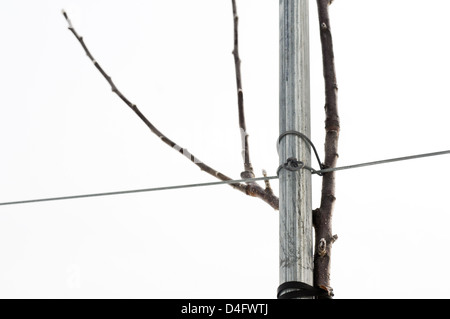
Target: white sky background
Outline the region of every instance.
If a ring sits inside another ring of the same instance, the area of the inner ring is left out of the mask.
[[[0,202],[26,199],[216,181],[161,142],[115,94],[87,57],[60,12],[65,8],[79,34],[83,36],[94,57],[113,79],[118,87],[162,132],[210,166],[237,179],[242,169],[232,46],[232,12],[230,0],[160,1],[37,1],[26,0],[0,2],[0,35],[3,43],[0,58],[0,148]],[[0,207],[0,297],[229,298],[275,298],[278,285],[278,213],[262,201],[248,197],[226,186],[211,187]],[[449,1],[387,0],[335,0],[330,10],[335,49],[341,123],[338,166],[448,149],[450,47],[448,39]],[[450,298],[448,272],[450,261],[448,254],[450,211],[448,204],[448,155],[338,172],[333,230],[339,237],[333,248],[331,280],[337,298]],[[259,177],[263,168],[274,176],[279,163],[275,146],[278,135],[278,2],[266,0],[239,0],[240,40],[246,116],[252,163]],[[323,157],[324,125],[324,97],[316,2],[310,0],[312,139]],[[313,208],[319,207],[321,178],[313,175]],[[272,181],[273,188],[278,192],[278,181]]]

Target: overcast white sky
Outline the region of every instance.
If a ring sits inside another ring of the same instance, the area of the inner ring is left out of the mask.
[[[96,59],[113,78],[119,88],[164,133],[207,164],[236,179],[242,170],[232,47],[232,0],[156,1],[88,0],[21,0],[0,2],[0,71],[1,102],[0,113],[0,202],[26,199],[216,181],[161,142],[111,90],[68,29],[60,10],[64,7]],[[258,199],[250,198],[226,186],[212,187],[0,207],[0,297],[77,298],[81,297],[188,298],[275,298],[278,284],[278,213]],[[341,124],[338,166],[448,149],[450,48],[448,18],[450,3],[445,0],[335,0],[330,11],[334,38]],[[450,261],[448,250],[450,218],[448,203],[449,156],[443,156],[338,172],[333,232],[340,236],[333,249],[331,282],[336,298],[450,298],[448,272]],[[264,168],[273,176],[279,164],[275,146],[278,135],[278,0],[238,0],[243,80],[251,156],[257,175]],[[324,125],[322,67],[315,0],[310,2],[312,139],[323,157]],[[313,175],[313,208],[319,205],[321,178]],[[272,181],[273,188],[278,191],[278,181]]]

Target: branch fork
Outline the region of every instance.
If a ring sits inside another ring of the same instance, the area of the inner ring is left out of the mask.
[[[96,61],[87,47],[82,36],[77,33],[66,11],[62,10],[62,13],[68,24],[68,28],[78,41],[93,64],[102,75],[111,87],[112,92],[116,94],[146,125],[162,142],[182,154],[203,171],[220,180],[225,181],[233,179],[218,171],[201,161],[186,149],[180,146],[170,139],[153,125],[134,103],[130,102],[118,89],[112,79],[103,69],[97,61]],[[233,54],[235,58],[236,79],[238,95],[238,100],[239,122],[241,133],[243,149],[244,167],[244,171],[241,175],[242,179],[254,177],[253,168],[250,162],[248,142],[248,136],[245,123],[242,85],[240,67],[240,61],[238,47],[238,28],[237,30],[238,18],[235,0],[232,0],[234,25],[234,47]],[[239,183],[233,183],[228,185],[245,194],[262,199],[266,203],[278,211],[279,203],[278,197],[274,195],[270,188],[264,189],[255,182],[248,182],[247,184]]]

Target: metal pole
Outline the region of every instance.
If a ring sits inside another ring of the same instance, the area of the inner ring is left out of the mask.
[[[279,122],[280,134],[291,130],[298,131],[309,137],[310,133],[310,89],[308,0],[280,0],[280,91],[279,99],[280,113]],[[313,255],[312,220],[311,171],[304,169],[293,171],[281,169],[279,174],[280,196],[279,208],[280,246],[280,285],[289,281],[298,281],[313,286]],[[280,165],[284,164],[288,158],[293,157],[302,162],[307,166],[311,166],[311,151],[309,145],[301,138],[295,135],[287,135],[280,141],[279,150],[279,157]]]

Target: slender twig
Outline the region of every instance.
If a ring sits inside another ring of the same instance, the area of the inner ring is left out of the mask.
[[[234,27],[234,47],[232,53],[234,57],[235,67],[236,80],[238,103],[239,124],[241,136],[242,148],[242,154],[244,162],[244,169],[245,171],[241,173],[241,178],[250,178],[254,177],[253,167],[250,161],[250,156],[248,138],[249,136],[247,132],[246,127],[244,108],[244,98],[242,85],[241,68],[241,60],[239,54],[239,41],[238,26],[239,18],[237,12],[236,0],[232,0],[233,13]]]
[[[232,180],[231,178],[214,169],[201,161],[186,149],[181,147],[170,139],[155,127],[143,114],[136,105],[129,101],[118,89],[112,79],[103,69],[100,65],[94,58],[87,47],[82,36],[78,35],[73,25],[66,12],[63,10],[62,12],[68,24],[68,28],[73,34],[79,42],[87,55],[97,69],[111,86],[111,90],[146,124],[148,128],[166,144],[186,157],[203,171],[223,181]],[[278,209],[278,198],[272,194],[266,192],[263,188],[256,184],[251,184],[247,185],[240,183],[232,183],[230,186],[248,195],[260,198],[275,209]]]
[[[273,191],[270,184],[270,180],[268,178],[264,180],[265,184],[265,188],[266,192],[272,193],[273,195]],[[267,177],[267,173],[266,170],[263,169],[262,172],[263,176],[266,177]]]
[[[337,88],[333,46],[328,9],[331,2],[330,0],[317,0],[323,61],[323,70],[325,85],[325,111],[326,115],[325,126],[326,133],[325,142],[325,151],[324,168],[335,168],[338,156],[338,141],[340,129],[340,124],[337,105]],[[332,234],[332,217],[335,200],[335,172],[328,172],[323,174],[321,200],[320,208],[314,210],[313,219],[315,230],[314,282],[315,286],[320,287],[328,291],[329,295],[332,295],[332,289],[330,286],[330,274],[331,248],[338,236]]]

